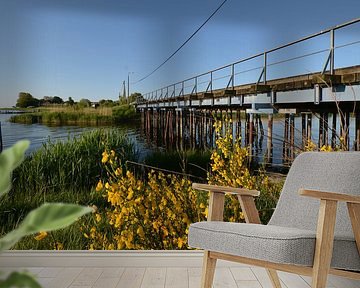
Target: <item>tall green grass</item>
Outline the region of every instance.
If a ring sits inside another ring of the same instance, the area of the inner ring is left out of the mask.
[[[12,189],[8,195],[0,199],[0,234],[10,230],[30,211],[44,202],[64,202],[77,203],[85,205],[99,205],[102,203],[100,194],[92,192],[98,181],[106,176],[106,172],[101,164],[102,152],[106,149],[113,149],[122,161],[131,160],[138,160],[134,146],[124,134],[115,129],[100,129],[82,134],[79,138],[72,138],[64,142],[46,142],[41,149],[28,156],[25,160],[13,173],[13,185]]]
[[[90,125],[88,126],[106,125],[123,122],[127,120],[136,118],[137,116],[134,106],[124,105],[122,106],[116,106],[112,108],[107,107],[94,109],[95,108],[89,108],[77,109],[70,107],[57,107],[43,108],[38,112],[15,115],[10,118],[9,121],[14,123],[29,124],[38,123],[48,125]]]

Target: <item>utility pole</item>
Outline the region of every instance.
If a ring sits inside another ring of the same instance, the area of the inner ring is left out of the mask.
[[[125,99],[127,97],[126,90],[126,84],[124,79],[123,84],[123,95],[122,95]]]
[[[127,93],[128,91],[127,98],[127,104],[129,104],[130,90],[130,76],[129,78],[130,73],[129,71],[128,76],[128,83],[127,90],[128,88]]]

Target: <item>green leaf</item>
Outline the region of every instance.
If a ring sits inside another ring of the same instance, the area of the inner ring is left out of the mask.
[[[0,155],[0,196],[6,193],[10,190],[11,186],[11,179],[12,171],[19,166],[22,162],[24,158],[25,152],[29,146],[30,142],[26,140],[18,142],[11,147],[3,151]]]
[[[82,216],[93,211],[92,208],[74,204],[52,203],[53,204],[47,203],[30,212],[19,226],[18,228],[12,231],[0,239],[0,251],[3,250],[9,249],[18,241],[23,237],[32,234],[42,231],[50,231],[65,228],[77,220]]]
[[[20,229],[29,233],[35,233],[41,231],[48,231],[60,229],[68,226],[74,222],[80,217],[84,215],[93,211],[92,207],[86,207],[74,204],[54,203],[47,203],[34,210],[29,213],[24,220],[20,225],[19,229]]]
[[[41,285],[36,281],[32,275],[26,272],[12,272],[8,277],[8,278],[4,280],[0,280],[0,288],[4,288],[17,287],[22,288],[20,287],[27,288],[41,288]]]
[[[0,239],[0,251],[9,249],[15,244],[23,237],[26,235],[22,233],[17,229],[15,229],[8,233]]]

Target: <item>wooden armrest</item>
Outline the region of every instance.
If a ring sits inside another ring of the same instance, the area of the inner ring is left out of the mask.
[[[299,194],[303,196],[306,196],[316,198],[323,200],[341,201],[360,204],[360,196],[356,196],[347,194],[336,193],[332,192],[322,191],[307,189],[299,189]]]
[[[256,190],[251,190],[244,188],[237,188],[225,186],[211,185],[207,184],[193,183],[192,188],[200,190],[204,190],[213,192],[217,193],[221,193],[225,194],[225,193],[241,195],[246,196],[251,196],[255,197],[260,195],[260,192]]]

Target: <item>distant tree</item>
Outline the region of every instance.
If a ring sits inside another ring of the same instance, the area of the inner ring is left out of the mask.
[[[99,101],[99,105],[103,107],[112,107],[116,105],[116,104],[113,100],[109,99],[107,100],[103,99]]]
[[[26,92],[20,92],[17,100],[16,107],[22,108],[33,107],[38,107],[40,103],[39,99],[34,98],[30,93]]]
[[[143,98],[141,93],[135,92],[137,93],[133,93],[130,95],[128,100],[129,100],[128,102],[129,104],[137,101],[137,99],[141,99]]]
[[[64,103],[63,99],[58,96],[54,96],[53,98],[52,96],[52,100],[51,103],[54,104],[62,104]]]
[[[72,98],[73,97],[69,97],[67,103],[68,105],[72,106],[76,103],[75,102]]]
[[[91,105],[91,101],[87,99],[81,99],[78,104],[80,107],[90,107]]]

